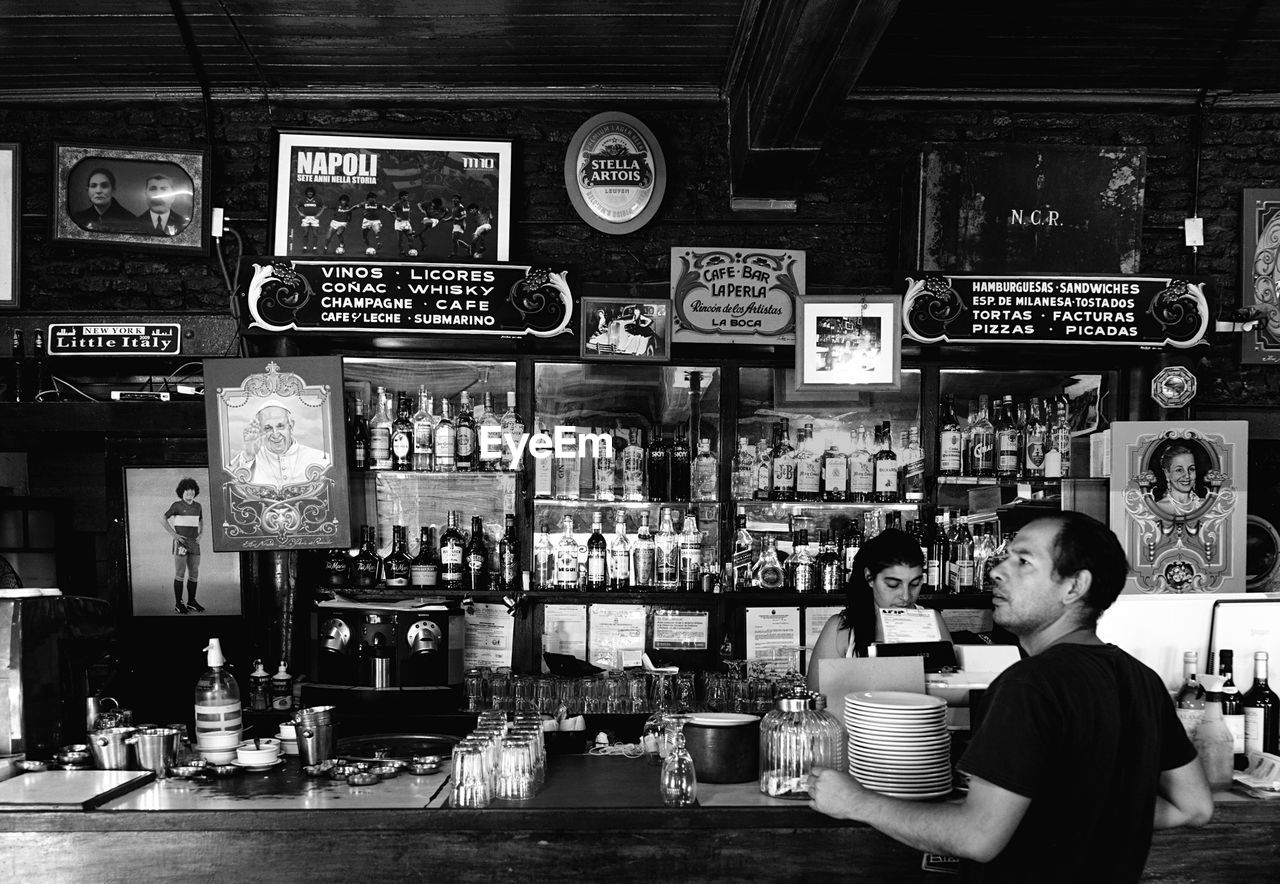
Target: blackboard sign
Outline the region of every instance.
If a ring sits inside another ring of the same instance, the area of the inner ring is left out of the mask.
[[[94,324],[52,323],[47,328],[47,354],[51,356],[59,355],[98,356],[164,356],[179,355],[181,351],[181,325],[177,323],[140,323],[116,322]]]
[[[457,264],[361,262],[260,258],[244,258],[241,275],[249,281],[239,294],[241,319],[249,329],[267,332],[339,332],[430,333],[455,335],[556,337],[570,329],[573,305],[565,270],[512,264]]]
[[[923,343],[953,342],[1119,345],[1186,348],[1201,342],[1212,321],[1203,280],[1141,276],[1100,277],[1008,275],[994,276],[923,274],[909,279],[903,307],[904,333]]]

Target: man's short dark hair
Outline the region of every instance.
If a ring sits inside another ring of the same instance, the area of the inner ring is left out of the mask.
[[[105,176],[109,181],[113,190],[117,187],[116,179],[114,174],[111,170],[104,167],[97,167],[90,171],[86,180],[86,187],[93,177],[100,174]]]
[[[196,480],[190,477],[185,477],[179,481],[176,487],[176,496],[181,497],[186,490],[193,490],[198,497],[200,489]]]
[[[1043,518],[1057,524],[1058,529],[1052,549],[1054,571],[1058,577],[1067,577],[1083,571],[1089,571],[1093,577],[1084,604],[1091,615],[1090,624],[1096,623],[1099,617],[1115,600],[1122,590],[1130,570],[1125,553],[1118,539],[1108,526],[1093,517],[1075,511],[1064,511]]]

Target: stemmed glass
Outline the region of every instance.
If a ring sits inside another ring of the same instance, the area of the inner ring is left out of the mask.
[[[684,714],[669,714],[666,719],[674,728],[675,734],[674,746],[661,764],[660,789],[664,805],[668,807],[688,807],[696,805],[697,793],[697,780],[693,760],[687,751],[683,727],[689,716]]]

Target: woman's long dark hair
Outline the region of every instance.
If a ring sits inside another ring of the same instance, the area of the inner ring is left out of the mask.
[[[910,567],[924,567],[924,558],[921,548],[912,536],[901,530],[891,528],[884,531],[862,545],[852,564],[853,573],[848,582],[846,592],[846,606],[841,615],[840,628],[853,630],[855,653],[862,654],[875,641],[876,611],[872,589],[863,572],[869,570],[873,578],[887,568],[899,565]]]

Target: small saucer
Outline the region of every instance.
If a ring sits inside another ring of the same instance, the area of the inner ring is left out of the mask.
[[[243,762],[237,759],[232,760],[230,764],[248,771],[254,772],[267,771],[284,764],[284,758],[278,758],[274,761],[266,764]]]

